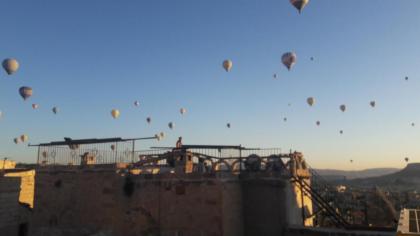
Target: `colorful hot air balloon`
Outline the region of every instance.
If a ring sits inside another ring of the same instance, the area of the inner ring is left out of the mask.
[[[231,128],[231,124],[229,123],[226,124],[227,128]]]
[[[346,105],[342,104],[344,105],[340,105],[340,110],[343,112],[345,112],[346,108]]]
[[[2,65],[7,74],[10,75],[14,73],[18,70],[19,66],[19,64],[17,60],[12,58],[8,58],[3,61]]]
[[[24,86],[19,89],[19,93],[24,100],[28,99],[31,95],[32,96],[33,93],[32,88]]]
[[[288,70],[292,70],[291,69],[294,65],[296,63],[297,57],[295,53],[293,52],[287,52],[282,55],[282,63],[286,66]]]
[[[299,14],[300,14],[304,7],[308,4],[309,0],[290,0],[290,3],[298,10]]]
[[[175,125],[173,122],[169,122],[168,125],[169,128],[172,129],[176,126]]]
[[[34,109],[38,109],[39,105],[37,104],[32,104],[32,108]]]
[[[316,124],[318,127],[320,125],[320,121],[317,121]]]
[[[308,97],[307,99],[307,103],[311,106],[313,106],[314,102],[315,104],[315,99],[312,97]]]
[[[14,138],[13,140],[15,144],[16,144],[20,143],[20,139],[18,138]]]
[[[376,104],[376,102],[375,101],[371,101],[370,104],[371,107],[374,108]]]
[[[140,102],[139,101],[135,101],[134,104],[137,108],[140,104]]]
[[[147,117],[146,120],[149,125],[151,122],[151,117]]]
[[[223,61],[223,68],[227,71],[225,72],[229,72],[231,69],[233,65],[232,61],[230,60],[227,60]]]
[[[112,117],[115,119],[117,119],[120,115],[120,114],[119,110],[115,109],[112,109],[111,112]]]
[[[57,114],[59,110],[59,108],[57,107],[53,107],[52,110],[54,114]]]
[[[25,142],[28,141],[29,137],[26,135],[24,134],[20,136],[20,140],[21,142]]]
[[[181,107],[180,112],[182,115],[186,113],[188,111],[184,108],[182,108]]]
[[[406,157],[403,159],[407,162],[410,160],[408,159],[410,158]]]
[[[116,145],[114,144],[113,143],[110,147],[113,152],[116,148]]]

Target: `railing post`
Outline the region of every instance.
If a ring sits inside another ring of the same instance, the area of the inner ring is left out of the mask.
[[[243,146],[239,145],[239,158],[240,156],[239,167],[240,167],[239,169],[240,171],[240,175],[242,172],[242,147]]]
[[[305,212],[304,205],[305,207],[304,203],[303,188],[302,184],[301,186],[300,184],[301,198],[301,212],[302,216],[303,226],[305,226]],[[304,181],[302,178],[301,181]]]
[[[115,165],[117,162],[117,158],[118,146],[118,142],[116,142],[115,147],[114,162]]]
[[[132,159],[131,163],[134,163],[134,158],[135,144],[135,140],[132,140]]]
[[[37,165],[39,165],[40,155],[40,146],[38,146],[38,152],[37,161]]]

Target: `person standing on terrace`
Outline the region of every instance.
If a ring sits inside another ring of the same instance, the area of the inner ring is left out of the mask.
[[[179,149],[177,148],[182,148],[182,137],[179,137],[177,142],[176,143],[176,148]]]

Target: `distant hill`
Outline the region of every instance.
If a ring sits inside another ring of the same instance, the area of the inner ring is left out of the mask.
[[[396,190],[420,189],[420,163],[410,163],[403,169],[397,172],[391,174],[375,177],[355,179],[348,181],[348,184],[355,186],[366,187],[378,186],[385,187],[389,187]]]
[[[394,168],[374,168],[370,169],[361,170],[353,171],[336,170],[332,169],[316,169],[316,172],[328,180],[341,180],[346,179],[351,180],[349,179],[363,178],[376,177],[395,173],[401,170],[402,169]]]

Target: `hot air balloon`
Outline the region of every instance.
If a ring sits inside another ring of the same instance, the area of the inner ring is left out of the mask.
[[[314,57],[310,57],[310,60],[313,61],[314,59]]]
[[[39,105],[37,104],[32,104],[32,108],[34,109],[38,109]]]
[[[346,108],[346,105],[342,104],[344,105],[340,105],[340,110],[343,112],[345,112]]]
[[[146,120],[149,125],[151,122],[151,117],[147,117]]]
[[[406,75],[405,80],[408,81],[408,76],[407,77]]]
[[[21,141],[24,142],[28,141],[29,137],[26,135],[21,135],[20,138]]]
[[[287,120],[286,116],[285,118],[284,116],[283,121],[286,122]]]
[[[415,123],[411,123],[411,126],[414,127],[415,125]]]
[[[341,133],[339,134],[343,134],[343,130],[338,131]]]
[[[140,102],[139,101],[135,101],[134,104],[137,108],[140,104]]]
[[[181,107],[180,112],[182,115],[186,113],[188,111],[184,108],[182,108]]]
[[[320,125],[320,121],[317,121],[316,124],[318,127]]]
[[[299,11],[299,15],[300,14],[304,7],[308,4],[309,0],[290,0],[290,3]]]
[[[116,148],[116,145],[114,144],[113,143],[110,147],[113,152]]]
[[[374,108],[376,104],[376,102],[375,101],[371,101],[370,104],[371,107]]]
[[[59,110],[58,107],[53,107],[52,110],[54,114],[57,114]]]
[[[308,97],[307,99],[307,103],[311,106],[313,106],[314,102],[315,104],[315,99],[312,97]]]
[[[277,79],[277,74],[273,74],[273,78],[276,79]]]
[[[223,68],[227,71],[225,72],[229,72],[231,69],[233,65],[232,61],[230,60],[227,60],[223,61]]]
[[[172,129],[176,126],[175,125],[173,122],[169,122],[168,125],[169,128]]]
[[[287,68],[289,70],[293,67],[296,62],[297,58],[296,54],[292,52],[287,52],[282,55],[282,62]]]
[[[16,144],[20,143],[20,139],[18,138],[14,138],[14,140],[13,140],[15,144]]]
[[[229,123],[226,124],[227,128],[231,128],[231,124]]]
[[[24,100],[28,99],[31,95],[32,96],[33,93],[32,88],[24,86],[19,89],[19,93]]]
[[[14,73],[18,70],[19,66],[19,64],[17,60],[12,58],[8,58],[3,61],[2,65],[7,74],[10,75]]]
[[[159,136],[163,139],[165,137],[165,133],[164,132],[160,132]]]
[[[111,112],[112,117],[115,119],[117,119],[120,115],[120,114],[119,110],[115,109],[112,109]]]
[[[410,160],[408,159],[410,158],[406,157],[403,159],[407,162]]]

